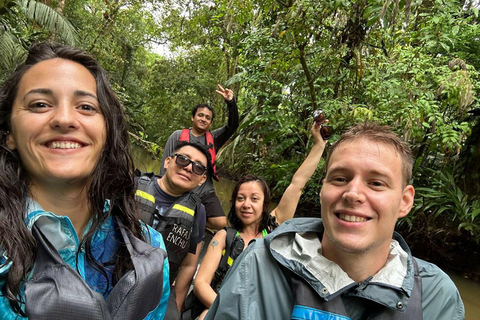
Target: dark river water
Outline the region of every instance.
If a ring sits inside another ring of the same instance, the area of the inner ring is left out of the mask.
[[[480,320],[480,283],[477,283],[458,275],[454,274],[449,274],[449,275],[456,285],[459,290],[465,305],[466,313],[466,320]],[[134,148],[134,160],[136,167],[142,171],[153,171],[158,173],[160,168],[160,160],[154,160],[143,150],[139,148]],[[235,182],[223,179],[222,178],[220,182],[214,181],[214,186],[217,194],[221,201],[224,212],[228,213],[230,206],[230,199],[234,184]]]

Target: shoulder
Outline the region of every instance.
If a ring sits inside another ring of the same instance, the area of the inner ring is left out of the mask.
[[[168,139],[169,141],[174,140],[178,140],[181,134],[183,129],[181,130],[177,130],[172,133]]]
[[[280,225],[270,234],[266,237],[267,243],[272,239],[276,237],[281,234],[293,233],[308,232],[319,232],[323,231],[322,219],[318,218],[293,218],[284,222]]]
[[[225,229],[220,229],[222,230],[217,231],[214,236],[213,235],[212,241],[215,240],[219,242],[220,243],[225,243],[226,239],[226,237],[227,233]]]
[[[431,316],[436,319],[464,319],[464,306],[457,288],[449,276],[437,266],[433,264],[417,258],[415,258],[418,264],[419,270],[419,274],[422,280],[422,301],[423,313]]]

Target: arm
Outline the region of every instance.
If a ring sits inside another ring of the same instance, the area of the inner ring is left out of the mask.
[[[222,257],[222,252],[225,248],[226,234],[226,230],[220,230],[212,239],[203,260],[194,282],[194,292],[195,294],[205,306],[210,307],[217,295],[216,293],[210,285]]]
[[[322,138],[320,134],[320,125],[314,123],[312,126],[311,131],[314,141],[314,145],[307,157],[295,173],[290,184],[284,193],[278,205],[278,206],[270,213],[276,217],[276,221],[280,224],[289,219],[293,218],[299,200],[304,187],[315,171],[323,153],[326,143]]]
[[[239,119],[238,108],[236,102],[234,98],[233,91],[227,88],[224,89],[221,85],[218,85],[219,89],[215,91],[221,95],[224,99],[227,105],[228,111],[228,121],[226,125],[211,132],[214,138],[215,148],[216,153],[220,149],[235,132],[239,125]]]
[[[181,130],[176,130],[178,131],[173,132],[168,139],[165,145],[161,163],[160,168],[160,175],[164,175],[165,174],[165,170],[164,165],[165,159],[173,153],[178,140],[180,137]]]
[[[180,313],[183,307],[184,301],[187,294],[190,286],[197,267],[198,259],[201,251],[202,241],[197,244],[196,254],[188,253],[181,265],[177,277],[175,281],[175,288],[177,307]]]
[[[215,230],[219,230],[227,226],[227,220],[226,216],[221,216],[223,217],[211,217],[207,218],[206,225],[207,228]]]

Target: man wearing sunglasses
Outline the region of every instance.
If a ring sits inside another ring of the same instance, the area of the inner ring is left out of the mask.
[[[172,133],[165,145],[160,173],[164,174],[165,170],[163,164],[166,158],[172,154],[174,149],[178,142],[183,141],[194,142],[206,146],[211,157],[212,170],[207,173],[207,179],[205,183],[194,191],[201,197],[207,212],[207,227],[211,229],[218,230],[226,226],[226,218],[221,205],[220,201],[216,195],[213,184],[213,179],[218,181],[218,177],[215,164],[216,154],[219,150],[235,132],[239,125],[239,120],[238,109],[234,98],[233,91],[218,84],[216,92],[223,97],[226,103],[228,111],[228,122],[220,128],[209,131],[215,116],[213,108],[207,104],[200,104],[193,108],[191,117],[192,123],[192,127],[188,129],[178,130]]]
[[[201,247],[205,232],[206,216],[206,210],[199,197],[192,190],[205,182],[207,172],[210,166],[210,156],[206,148],[198,144],[187,142],[181,142],[164,162],[165,173],[162,177],[150,173],[144,173],[138,178],[137,183],[136,199],[140,204],[140,208],[143,221],[162,233],[168,255],[170,271],[170,283],[175,285],[172,291],[176,301],[170,299],[167,310],[166,319],[179,319],[178,311],[182,308],[185,298],[196,270]]]

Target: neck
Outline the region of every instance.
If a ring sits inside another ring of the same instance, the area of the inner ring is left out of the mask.
[[[261,234],[261,230],[258,230],[259,226],[259,223],[255,223],[247,226],[243,226],[242,231],[243,234],[255,237],[259,234]]]
[[[178,197],[185,193],[184,191],[180,190],[179,190],[166,178],[166,174],[156,181],[162,190],[163,191],[169,195],[174,197]]]
[[[191,132],[194,136],[199,137],[197,136],[201,136],[205,134],[205,131],[199,131],[194,127],[192,127]]]
[[[356,282],[362,282],[379,272],[384,266],[386,264],[389,252],[389,244],[386,248],[385,246],[364,252],[359,253],[355,252],[347,252],[338,248],[328,240],[328,236],[324,235],[322,241],[322,255],[326,258],[340,266],[342,270],[346,272],[350,278]]]
[[[31,197],[41,205],[44,210],[49,211],[60,216],[68,216],[72,223],[79,239],[81,239],[86,226],[92,215],[88,204],[87,191],[88,187],[84,185],[82,188],[75,188],[63,185],[49,188],[43,188],[36,185],[32,184],[29,191]]]

